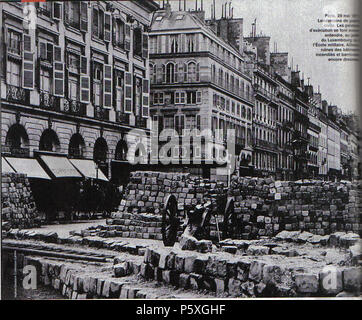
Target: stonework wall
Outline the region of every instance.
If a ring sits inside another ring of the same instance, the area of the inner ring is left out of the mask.
[[[356,185],[349,182],[336,182],[312,181],[303,183],[288,181],[275,181],[269,178],[265,179],[261,178],[232,177],[230,189],[223,183],[208,180],[186,174],[170,174],[158,172],[133,172],[118,212],[113,214],[108,224],[123,226],[133,224],[132,220],[137,220],[135,226],[140,226],[140,221],[147,221],[146,216],[160,216],[164,202],[168,194],[174,194],[178,201],[179,216],[184,217],[188,206],[193,206],[208,200],[215,201],[220,196],[226,194],[234,199],[235,211],[235,238],[246,239],[253,239],[265,236],[272,236],[284,230],[290,231],[297,230],[306,231],[322,236],[338,231],[353,232],[357,233],[361,232],[360,217],[360,204],[359,199],[361,192]],[[118,230],[128,232],[122,236],[147,238],[147,229],[136,229],[134,230]],[[212,224],[210,232],[211,237],[217,237],[215,219],[211,219]],[[222,211],[218,222],[222,225]],[[152,234],[151,238],[158,238]],[[123,219],[126,213],[127,218]]]
[[[40,222],[37,210],[30,187],[29,181],[26,175],[15,173],[2,173],[2,183],[1,181],[2,189],[1,196],[2,222],[4,228],[10,227],[15,228],[26,228],[38,226]]]

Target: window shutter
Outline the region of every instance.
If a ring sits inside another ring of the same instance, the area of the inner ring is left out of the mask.
[[[65,1],[64,4],[64,18],[65,22],[69,22],[69,2]],[[81,9],[82,7],[82,1],[81,3]],[[81,11],[82,13],[82,10]]]
[[[83,1],[80,1],[80,30],[84,32],[87,32],[88,30],[88,6],[87,2]]]
[[[54,82],[53,80],[54,86],[54,95],[57,96],[63,97],[64,95],[64,82],[65,84],[64,77],[64,63],[62,63],[61,54],[61,47],[55,46],[54,49],[55,55],[54,53],[53,69],[54,77],[53,75]]]
[[[105,13],[104,18],[104,41],[109,42],[110,42],[111,38],[111,15],[109,13]]]
[[[149,80],[147,79],[142,79],[142,91],[143,95],[142,108],[142,117],[148,118],[149,116],[149,95],[150,91],[149,84]]]
[[[112,65],[104,65],[104,89],[103,88],[104,96],[104,100],[103,98],[105,108],[111,108],[112,106]]]
[[[196,81],[199,82],[200,80],[200,65],[201,64],[197,63],[196,70]]]
[[[125,35],[124,46],[124,50],[129,51],[130,51],[131,45],[131,28],[129,24],[125,24]]]
[[[147,34],[143,33],[142,38],[142,57],[143,59],[147,59],[148,57],[148,46],[149,38]]]
[[[116,26],[117,22],[115,18],[113,16],[112,21],[112,43],[114,47],[116,44]]]
[[[201,91],[197,91],[196,96],[196,103],[199,104],[202,102],[202,92]]]
[[[166,66],[164,65],[162,65],[162,83],[165,83],[166,81]]]
[[[167,35],[165,37],[165,51],[163,52],[167,53],[171,52],[170,47],[170,37],[171,36]]]
[[[89,103],[90,101],[90,78],[88,75],[88,70],[87,65],[88,67],[88,62],[87,57],[81,55],[80,60],[80,74],[81,72],[80,79],[80,101],[83,103]]]
[[[125,72],[125,103],[124,112],[127,113],[132,113],[132,74],[129,72]]]
[[[156,68],[156,72],[157,70],[156,77],[156,82],[158,83],[162,83],[163,75],[163,69],[162,65],[157,67]]]
[[[29,35],[23,34],[23,64],[22,68],[23,74],[22,78],[23,82],[23,88],[30,89],[34,89],[34,73],[35,75],[34,66],[34,54],[32,49],[31,38]]]
[[[184,63],[184,82],[187,82],[187,65],[188,64]]]
[[[62,9],[61,11],[62,6],[61,3],[57,2],[54,2],[53,5],[53,19],[59,21],[61,20],[61,13]]]

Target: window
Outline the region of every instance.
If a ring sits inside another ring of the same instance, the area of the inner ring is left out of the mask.
[[[166,67],[166,83],[171,83],[175,82],[175,67],[173,63],[168,63]]]
[[[194,35],[187,35],[187,48],[188,52],[194,52],[195,46],[195,44]]]
[[[136,116],[141,116],[142,114],[142,78],[138,77],[135,77],[134,82],[135,86],[134,91],[134,104],[135,108],[134,113]]]
[[[185,104],[186,100],[186,96],[185,92],[181,91],[176,91],[175,94],[175,104]]]
[[[138,27],[134,29],[133,34],[133,43],[134,53],[135,55],[142,56],[142,31],[140,27]]]
[[[197,81],[196,70],[197,72],[196,67],[196,63],[192,62],[191,61],[188,65],[188,74],[187,72],[188,78],[188,82],[195,82]]]
[[[51,81],[52,77],[49,70],[47,69],[41,68],[40,71],[40,90],[49,93],[53,92],[52,91],[52,83]]]
[[[179,48],[178,41],[178,35],[173,35],[170,40],[171,44],[170,52],[173,53],[177,53],[178,51],[178,46]]]
[[[187,104],[196,104],[196,91],[190,91],[188,92],[187,93]]]
[[[154,103],[155,105],[160,104],[164,104],[164,94],[165,93],[161,92],[156,93],[158,92],[154,93]]]
[[[95,62],[93,64],[93,102],[95,106],[100,106],[102,105],[103,85],[102,83],[103,79],[103,65],[99,63]]]
[[[124,75],[122,71],[116,70],[115,73],[115,87],[116,95],[115,99],[116,101],[116,111],[119,111],[123,112],[124,110]]]
[[[65,4],[64,8],[65,12],[64,16],[66,23],[67,23],[73,27],[78,28],[79,30],[80,24],[80,4],[79,2],[75,2],[71,1],[73,2],[67,2],[63,3]]]
[[[12,53],[15,54],[20,55],[21,51],[21,34],[12,30],[9,30],[8,34],[7,45],[7,49],[8,53]]]
[[[52,15],[52,3],[50,2],[39,2],[38,5],[38,9],[41,14],[47,16],[47,17],[51,17]]]
[[[125,36],[125,26],[124,22],[120,19],[115,19],[115,23],[113,25],[113,44],[118,47],[123,48],[124,44]]]
[[[79,101],[79,89],[80,87],[79,82],[79,78],[74,76],[69,76],[68,79],[68,97],[70,100]]]
[[[104,38],[104,13],[101,9],[94,7],[93,10],[93,16],[92,31],[92,35],[95,37],[103,40]]]
[[[13,60],[8,60],[7,63],[7,70],[6,68],[7,74],[7,84],[14,85],[12,86],[20,87],[21,85],[21,65],[19,62],[11,61]]]
[[[183,115],[176,115],[174,119],[175,123],[175,125],[174,126],[178,134],[181,135],[183,134],[183,131],[185,127],[185,116]]]
[[[70,53],[68,53],[67,58],[67,67],[69,72],[75,73],[79,73],[80,63],[80,56],[76,54]]]
[[[164,119],[164,128],[167,129],[174,129],[174,117],[172,116],[165,116]]]

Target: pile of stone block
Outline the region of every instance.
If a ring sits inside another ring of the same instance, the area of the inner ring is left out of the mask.
[[[146,249],[143,262],[140,268],[140,275],[146,279],[154,280],[186,289],[214,291],[220,297],[230,296],[235,297],[282,297],[305,296],[356,296],[360,295],[361,275],[362,269],[358,267],[336,267],[332,270],[336,272],[336,286],[329,286],[324,279],[330,277],[330,269],[321,267],[311,270],[297,265],[291,268],[284,266],[285,261],[264,260],[253,256],[236,256],[224,253],[195,253],[191,251],[180,251],[176,249],[171,250],[151,248]]]
[[[39,226],[40,221],[37,210],[30,187],[29,181],[26,175],[17,173],[2,173],[2,191],[1,195],[2,211],[2,222],[9,225],[9,227],[16,228],[27,228]]]
[[[361,205],[358,200],[361,195],[361,191],[356,183],[346,182],[332,182],[315,180],[301,181],[275,181],[271,178],[241,177],[232,177],[229,188],[222,182],[218,182],[187,174],[137,171],[131,174],[130,182],[125,191],[125,195],[119,207],[118,212],[112,214],[112,218],[107,221],[109,229],[102,231],[102,236],[107,237],[115,236],[160,239],[162,209],[169,194],[175,195],[178,203],[178,216],[184,218],[187,211],[196,205],[208,201],[215,203],[223,196],[233,197],[235,218],[233,226],[235,230],[233,238],[238,239],[257,239],[264,236],[273,236],[284,230],[291,231],[299,230],[322,236],[339,231],[359,233],[360,229],[359,213],[361,209]],[[224,212],[218,212],[218,215],[213,215],[210,221],[210,239],[216,239],[222,237],[223,219]]]
[[[247,239],[256,238],[260,236],[272,236],[283,230],[291,231],[296,230],[306,231],[323,236],[338,231],[354,232],[358,233],[360,229],[358,205],[358,191],[355,185],[349,182],[336,182],[314,181],[303,182],[281,181],[275,181],[271,179],[253,178],[241,178],[233,177],[229,194],[235,198],[235,212],[237,216],[236,222],[240,238]]]

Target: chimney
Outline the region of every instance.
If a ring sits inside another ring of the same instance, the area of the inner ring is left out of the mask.
[[[280,53],[276,52],[274,53],[270,53],[270,64],[274,71],[284,78],[285,77],[290,78],[291,74],[290,73],[290,69],[288,66],[288,53]]]

